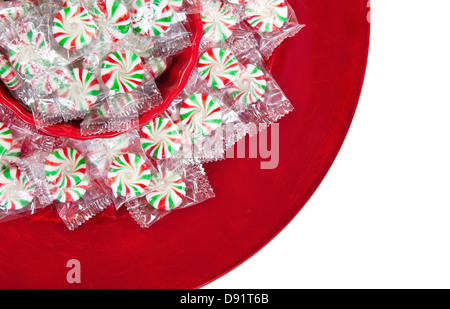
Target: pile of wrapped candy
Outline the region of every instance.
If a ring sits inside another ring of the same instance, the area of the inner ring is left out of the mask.
[[[21,0],[0,3],[0,75],[3,85],[21,106],[32,112],[35,126],[22,122],[6,107],[0,105],[0,222],[35,214],[50,207],[71,231],[107,209],[124,210],[142,227],[148,227],[175,210],[198,204],[215,196],[202,164],[224,159],[226,151],[247,135],[252,135],[276,122],[294,108],[271,75],[266,63],[274,50],[283,40],[296,34],[303,26],[298,21],[292,8],[285,0]],[[164,101],[157,84],[168,76],[165,72],[171,69],[171,60],[193,44],[188,19],[194,15],[201,17],[203,32],[195,65],[184,88],[167,108],[143,125],[139,124],[140,115],[156,107]],[[79,120],[82,139],[53,136],[43,133],[46,127]],[[104,138],[100,134],[113,132],[114,137]]]

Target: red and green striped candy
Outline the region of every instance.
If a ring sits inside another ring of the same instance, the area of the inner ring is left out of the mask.
[[[14,69],[9,61],[5,56],[0,54],[0,78],[5,84],[9,89],[14,90],[18,89],[22,84],[22,82],[16,71]]]
[[[133,28],[142,35],[151,36],[157,36],[167,31],[171,24],[174,11],[167,0],[135,0],[131,6],[130,11]]]
[[[126,50],[121,50],[109,54],[103,62],[101,66],[101,77],[105,85],[111,90],[122,93],[131,91],[137,87],[142,83],[144,76],[143,64],[141,58],[134,53]]]
[[[221,89],[225,88],[234,81],[239,71],[239,63],[233,54],[228,50],[221,48],[213,48],[202,54],[198,63],[198,71],[200,79],[206,82],[209,87],[216,89]]]
[[[48,44],[45,39],[44,34],[36,29],[30,22],[25,25],[23,25],[24,30],[18,34],[18,36],[8,45],[9,49],[9,60],[11,64],[19,73],[23,74],[26,78],[35,76],[44,73],[51,63],[45,57],[49,49]]]
[[[178,126],[169,119],[164,117],[155,117],[141,129],[140,138],[141,144],[147,155],[156,159],[164,159],[172,157],[181,148],[182,140],[181,131]]]
[[[77,50],[86,47],[93,39],[98,29],[96,24],[93,19],[92,15],[82,6],[75,5],[73,6],[66,7],[59,11],[54,18],[52,27],[53,35],[57,42],[63,47],[70,50]]]
[[[34,185],[30,181],[26,174],[19,169],[15,166],[7,166],[4,170],[0,172],[0,208],[11,210],[19,210],[24,208],[32,202],[34,195]]]
[[[51,186],[50,191],[49,189],[51,196],[52,194],[53,199],[63,203],[70,203],[75,202],[79,200],[84,196],[86,192],[88,187],[89,181],[87,177],[85,177],[80,183],[72,187],[66,188],[60,188],[56,186]]]
[[[220,105],[215,98],[210,95],[203,93],[195,93],[185,100],[180,107],[180,117],[183,124],[189,131],[193,140],[203,137],[215,130],[221,124],[222,113]]]
[[[288,8],[285,0],[248,0],[245,10],[245,14],[248,22],[252,27],[259,31],[264,32],[272,32],[279,29],[286,23],[288,16]]]
[[[242,66],[241,70],[238,76],[234,82],[229,86],[227,90],[231,97],[236,101],[244,105],[253,104],[260,100],[266,92],[267,86],[267,81],[264,72],[259,68],[251,64],[247,64]]]
[[[165,171],[160,175],[153,175],[151,182],[150,187],[155,188],[145,196],[148,202],[153,208],[161,210],[171,210],[175,208],[180,206],[185,198],[186,194],[186,186],[185,182],[180,175],[173,171]]]
[[[126,7],[120,1],[116,0],[98,0],[94,2],[94,3],[90,11],[95,19],[101,27],[101,34],[108,36],[105,37],[115,42],[125,37],[128,32],[129,32],[131,24],[131,20],[130,15]]]
[[[108,172],[108,181],[114,193],[121,196],[128,197],[135,197],[143,194],[147,187],[149,186],[151,177],[150,170],[145,160],[140,156],[133,153],[127,153],[121,155],[111,162]]]
[[[94,103],[97,101],[100,90],[100,86],[98,81],[94,74],[86,69],[76,68],[71,71],[71,75],[72,79],[65,88],[58,91],[58,96],[62,103],[66,106],[71,110],[76,111],[87,111],[93,107]]]
[[[48,156],[44,166],[45,175],[50,184],[59,188],[69,188],[78,185],[86,176],[86,163],[82,154],[74,148],[68,147],[63,147],[55,150]]]
[[[201,18],[203,26],[203,36],[204,36],[216,42],[220,42],[225,40],[229,38],[233,33],[236,25],[236,20],[230,8],[227,7],[224,2],[220,1],[210,1],[212,2],[205,3],[201,14]]]
[[[9,25],[9,24],[18,20],[25,16],[27,14],[28,10],[26,5],[19,5],[21,6],[16,6],[4,8],[0,9],[0,26]]]
[[[4,156],[11,148],[13,141],[13,136],[8,126],[7,127],[4,123],[0,122],[0,158]]]

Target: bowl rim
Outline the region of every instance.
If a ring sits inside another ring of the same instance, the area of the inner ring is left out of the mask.
[[[189,77],[198,59],[199,47],[202,35],[202,26],[200,13],[194,14],[186,14],[188,23],[187,27],[192,30],[191,33],[192,44],[186,48],[179,54],[174,57],[174,61],[177,58],[182,58],[186,63],[183,70],[178,73],[179,78],[177,83],[163,98],[163,102],[157,106],[144,113],[139,116],[139,128],[141,128],[153,118],[166,110],[175,98],[179,95],[186,85]],[[79,126],[79,122],[60,123],[45,127],[38,128],[34,119],[33,114],[13,98],[9,91],[2,85],[0,88],[0,104],[9,110],[21,121],[37,129],[41,133],[55,137],[63,137],[81,140],[86,140],[98,138],[110,138],[125,133],[113,131],[89,135],[82,135]]]

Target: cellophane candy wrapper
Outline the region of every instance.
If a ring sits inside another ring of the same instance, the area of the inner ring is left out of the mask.
[[[68,229],[72,230],[78,227],[113,203],[107,192],[107,188],[103,179],[96,177],[99,175],[95,172],[95,167],[92,166],[87,159],[87,142],[83,141],[65,138],[55,138],[52,147],[45,151],[38,151],[22,162],[22,168],[27,171],[32,175],[32,181],[38,189],[36,195],[47,203],[52,203],[57,213]]]
[[[154,44],[154,55],[166,57],[176,54],[192,44],[190,31],[187,22],[186,14],[194,13],[198,5],[195,5],[196,1],[190,0],[124,0],[123,2],[130,12],[131,24],[139,40],[151,39]]]
[[[259,50],[265,59],[269,59],[276,47],[281,44],[284,40],[297,34],[305,25],[300,24],[293,9],[290,5],[287,0],[223,0],[223,2],[231,11],[231,13],[237,25],[243,22],[250,25],[258,42]],[[211,1],[205,0],[206,3]],[[229,16],[229,13],[224,14]]]
[[[139,128],[139,115],[157,106],[163,102],[163,98],[158,89],[153,76],[149,73],[150,68],[146,68],[144,75],[144,83],[139,89],[124,93],[118,93],[107,97],[101,101],[99,105],[80,123],[80,130],[82,135],[91,135],[109,132],[124,132]]]
[[[11,112],[0,106],[0,221],[6,221],[37,213],[51,202],[39,200],[36,196],[36,190],[38,189],[32,179],[32,175],[21,167],[22,162],[29,156],[33,154],[37,151],[45,151],[52,148],[53,138],[48,137],[37,134],[36,130],[18,120]]]
[[[88,156],[90,163],[95,167],[94,171],[98,179],[103,179],[107,186],[107,195],[110,196],[116,209],[120,208],[126,203],[134,199],[144,196],[149,192],[149,188],[151,176],[156,173],[156,169],[152,162],[146,158],[140,143],[138,131],[133,130],[112,138],[98,139],[94,139],[87,141]]]
[[[152,175],[150,187],[151,191],[144,196],[127,203],[126,206],[131,216],[141,228],[147,228],[162,218],[174,211],[195,205],[214,197],[214,193],[210,185],[203,168],[200,164],[183,165],[171,160],[159,162],[157,173]]]

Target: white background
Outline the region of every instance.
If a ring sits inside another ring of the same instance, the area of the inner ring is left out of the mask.
[[[413,288],[450,288],[450,29],[450,0],[372,0],[371,46],[365,83],[354,120],[343,146],[333,166],[314,195],[299,214],[276,238],[249,260],[226,275],[209,284],[205,288]]]

